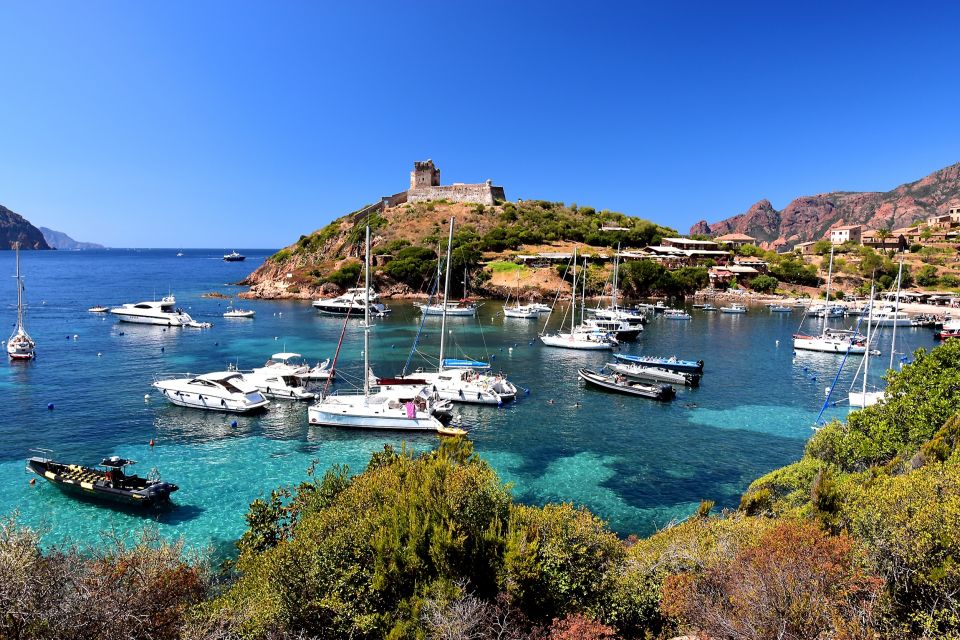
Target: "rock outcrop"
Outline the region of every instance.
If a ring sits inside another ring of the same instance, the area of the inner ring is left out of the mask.
[[[721,235],[728,233],[742,233],[755,237],[766,247],[820,239],[833,227],[843,224],[858,224],[870,229],[905,227],[930,216],[946,213],[950,207],[960,206],[960,162],[935,172],[920,180],[905,184],[886,192],[837,192],[800,197],[792,201],[781,211],[777,212],[767,200],[761,200],[744,213],[711,224],[704,220],[697,223],[689,230],[691,234]]]
[[[61,250],[78,250],[101,249],[105,246],[96,243],[77,241],[65,233],[41,226],[39,228],[42,233],[45,240],[51,248]]]
[[[47,249],[51,248],[45,240],[41,231],[20,215],[1,205],[0,206],[0,250],[13,249],[18,242],[21,249]]]

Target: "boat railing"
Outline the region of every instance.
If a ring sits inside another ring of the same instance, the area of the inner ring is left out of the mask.
[[[46,463],[51,461],[55,452],[51,449],[45,448],[31,448],[28,453],[37,453],[42,462]]]

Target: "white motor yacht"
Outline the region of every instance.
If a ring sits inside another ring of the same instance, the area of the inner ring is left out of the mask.
[[[907,327],[912,325],[912,318],[905,312],[899,311],[889,306],[877,310],[872,313],[869,318],[870,322],[875,326],[888,327],[898,326],[899,327]]]
[[[532,303],[528,304],[528,308],[538,313],[548,313],[552,311],[552,308],[548,305],[541,303]]]
[[[24,289],[20,272],[19,243],[16,243],[16,273],[15,277],[17,281],[17,322],[13,333],[6,344],[8,354],[11,359],[18,360],[29,360],[34,358],[36,344],[24,328],[23,295]]]
[[[176,301],[174,296],[170,295],[159,301],[148,301],[137,303],[128,303],[116,308],[110,309],[110,313],[118,316],[119,320],[124,322],[184,327],[189,326],[194,322],[190,315],[179,308],[175,308]]]
[[[264,364],[264,368],[273,368],[285,372],[289,370],[294,375],[302,380],[307,381],[325,380],[334,377],[334,372],[330,366],[330,360],[326,359],[312,366],[307,361],[301,354],[292,352],[282,352],[273,354],[269,360]]]
[[[746,314],[748,311],[747,307],[743,304],[739,303],[733,303],[728,306],[721,307],[720,309],[721,313],[730,314]]]
[[[827,318],[836,318],[843,317],[847,309],[845,306],[837,304],[816,304],[809,307],[806,314],[812,317]]]
[[[275,366],[266,366],[243,372],[244,379],[256,386],[265,396],[270,398],[306,401],[315,399],[317,394],[307,390],[304,385],[304,379],[297,374],[295,368],[291,367],[283,368]]]
[[[244,378],[240,372],[230,370],[209,373],[197,376],[177,377],[157,380],[152,384],[173,404],[186,407],[237,413],[246,413],[266,407],[270,403],[255,385]]]
[[[504,377],[470,369],[456,369],[446,368],[436,372],[427,372],[419,371],[405,377],[375,379],[377,384],[381,389],[391,389],[405,385],[424,386],[442,400],[468,404],[499,405],[516,397],[516,387]]]
[[[243,319],[248,318],[252,318],[256,315],[254,310],[240,309],[235,307],[232,298],[225,313],[224,311],[223,317],[228,318],[239,318]]]
[[[385,305],[379,302],[379,295],[368,288],[350,288],[343,295],[327,299],[319,299],[312,302],[312,306],[322,313],[337,315],[359,315],[364,313],[365,305],[369,307],[370,313],[377,316],[383,316],[390,313],[390,309]]]

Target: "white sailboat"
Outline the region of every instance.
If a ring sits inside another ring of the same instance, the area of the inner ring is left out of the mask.
[[[509,294],[503,308],[503,313],[505,317],[524,319],[539,319],[539,312],[528,305],[520,305],[520,293],[519,278],[520,272],[518,268],[517,273],[517,277],[515,303],[512,307],[509,304]]]
[[[571,316],[570,333],[559,331],[553,335],[542,334],[539,339],[547,346],[581,350],[611,350],[614,346],[614,342],[610,340],[609,335],[605,332],[588,327],[577,327],[576,323],[577,273],[576,269],[577,263],[577,256],[575,247],[572,266],[573,270],[573,282],[570,312]]]
[[[879,390],[867,391],[870,351],[868,347],[864,358],[862,388],[860,392],[849,392],[849,406],[862,408],[874,405],[882,401],[885,395],[885,391]],[[899,304],[903,262],[901,260],[898,271],[897,284],[897,295],[894,308],[890,312],[893,318],[899,317]],[[896,335],[897,327],[902,325],[898,323],[893,323],[890,352],[889,369],[893,371],[896,352]],[[867,342],[869,348],[873,316],[872,308],[874,289],[872,284],[868,315]]]
[[[594,309],[589,309],[588,312],[598,320],[616,321],[637,327],[637,333],[643,330],[642,324],[646,322],[646,317],[641,313],[635,309],[629,309],[618,306],[619,269],[620,253],[620,245],[618,242],[617,251],[615,255],[610,306],[604,308],[598,307]],[[623,336],[618,332],[618,338]]]
[[[793,336],[793,346],[795,350],[810,351],[855,355],[863,355],[867,349],[866,341],[862,335],[855,331],[831,329],[824,326],[819,335],[809,335],[798,333]],[[832,278],[833,248],[831,247],[826,296],[829,302]],[[823,316],[826,323],[826,318],[830,316],[830,311],[826,310]]]
[[[370,307],[369,299],[370,283],[370,234],[368,225],[366,232],[365,274],[366,284],[364,291],[364,361],[363,390],[359,393],[343,393],[338,391],[325,396],[308,408],[308,421],[309,425],[390,430],[432,431],[445,435],[466,435],[463,429],[446,427],[433,415],[432,408],[434,398],[426,385],[411,385],[379,390],[375,393],[371,391],[369,356]]]
[[[428,372],[418,371],[411,375],[394,378],[379,378],[376,383],[382,388],[393,390],[414,385],[425,385],[441,399],[459,403],[497,405],[515,398],[518,389],[504,376],[492,374],[484,370],[490,366],[485,363],[464,363],[460,361],[451,361],[446,358],[446,313],[441,313],[439,368],[436,372]],[[451,251],[455,219],[451,217],[445,275],[444,298],[441,308],[446,309],[450,280]]]
[[[7,351],[10,358],[17,360],[28,360],[35,357],[35,342],[25,330],[23,318],[23,293],[24,289],[20,273],[19,242],[15,245],[16,255],[16,273],[15,277],[17,282],[17,326],[7,343]]]

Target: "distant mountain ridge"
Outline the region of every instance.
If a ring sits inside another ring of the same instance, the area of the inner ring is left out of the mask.
[[[722,235],[729,233],[742,233],[755,237],[765,247],[822,239],[830,228],[844,224],[864,225],[865,229],[896,228],[909,226],[919,219],[946,213],[951,206],[960,206],[960,162],[932,173],[917,181],[901,185],[887,192],[835,192],[795,198],[783,210],[777,211],[767,199],[760,200],[743,213],[714,223],[702,220],[691,227],[690,234]]]
[[[13,249],[15,244],[19,243],[21,249],[32,249],[47,250],[51,248],[46,241],[42,232],[23,217],[0,204],[0,250],[6,250]]]
[[[102,245],[97,243],[76,241],[65,233],[41,226],[39,229],[47,243],[51,248],[59,250],[78,250],[99,249],[106,248]]]

